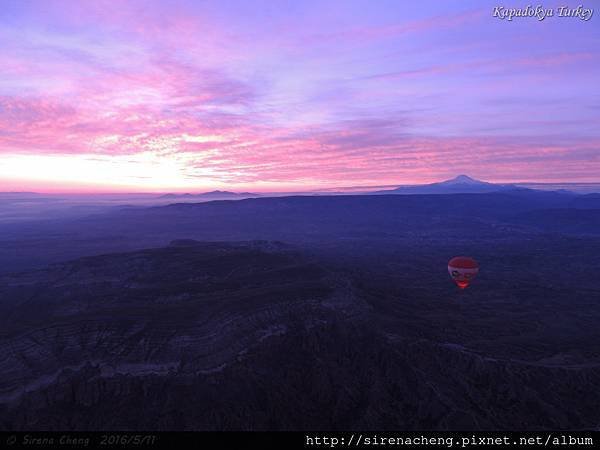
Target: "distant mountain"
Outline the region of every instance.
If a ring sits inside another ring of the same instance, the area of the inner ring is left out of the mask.
[[[389,190],[383,190],[374,192],[374,194],[443,194],[466,193],[485,193],[509,190],[518,189],[524,189],[511,184],[495,184],[478,180],[465,175],[460,175],[452,179],[436,183],[421,185],[405,186],[401,186],[395,189]]]
[[[260,194],[258,194],[247,192],[238,193],[227,191],[214,190],[209,192],[196,194],[185,193],[183,194],[175,194],[171,193],[160,196],[159,198],[166,199],[186,199],[209,200],[225,200],[236,199],[253,198],[260,197]]]
[[[255,193],[245,192],[238,193],[227,191],[222,191],[216,190],[209,192],[204,193],[197,195],[200,197],[207,198],[232,199],[260,197],[260,195]]]

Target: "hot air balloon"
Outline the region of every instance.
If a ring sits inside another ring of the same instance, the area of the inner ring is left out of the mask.
[[[460,289],[465,289],[476,276],[479,270],[479,265],[472,257],[458,256],[451,259],[448,264],[448,272]]]

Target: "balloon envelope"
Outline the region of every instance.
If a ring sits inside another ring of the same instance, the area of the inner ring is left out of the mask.
[[[466,289],[479,271],[479,265],[472,257],[458,256],[451,259],[448,264],[448,272],[460,289]]]

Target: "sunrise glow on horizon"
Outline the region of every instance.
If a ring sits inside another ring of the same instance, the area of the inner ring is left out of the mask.
[[[425,183],[446,179],[463,173],[492,182],[600,182],[600,16],[587,21],[569,18],[499,20],[492,15],[495,2],[470,0],[453,2],[345,1],[92,1],[35,0],[4,3],[0,12],[0,191],[79,192],[185,192],[217,189],[260,192],[291,191]]]

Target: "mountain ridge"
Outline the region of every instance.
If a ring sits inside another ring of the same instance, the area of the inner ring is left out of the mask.
[[[180,194],[176,193],[170,193],[161,195],[159,198],[163,199],[174,198],[179,198],[218,199],[237,199],[254,197],[258,197],[262,196],[259,194],[248,192],[241,192],[239,193],[231,191],[214,190],[206,192],[193,194],[194,193],[184,193]]]
[[[526,188],[520,188],[513,184],[495,184],[476,179],[464,174],[460,174],[454,178],[438,182],[420,185],[402,186],[389,190],[381,190],[373,192],[372,194],[379,195],[417,194],[445,194],[468,193],[486,193],[511,190],[516,189],[528,189]]]

